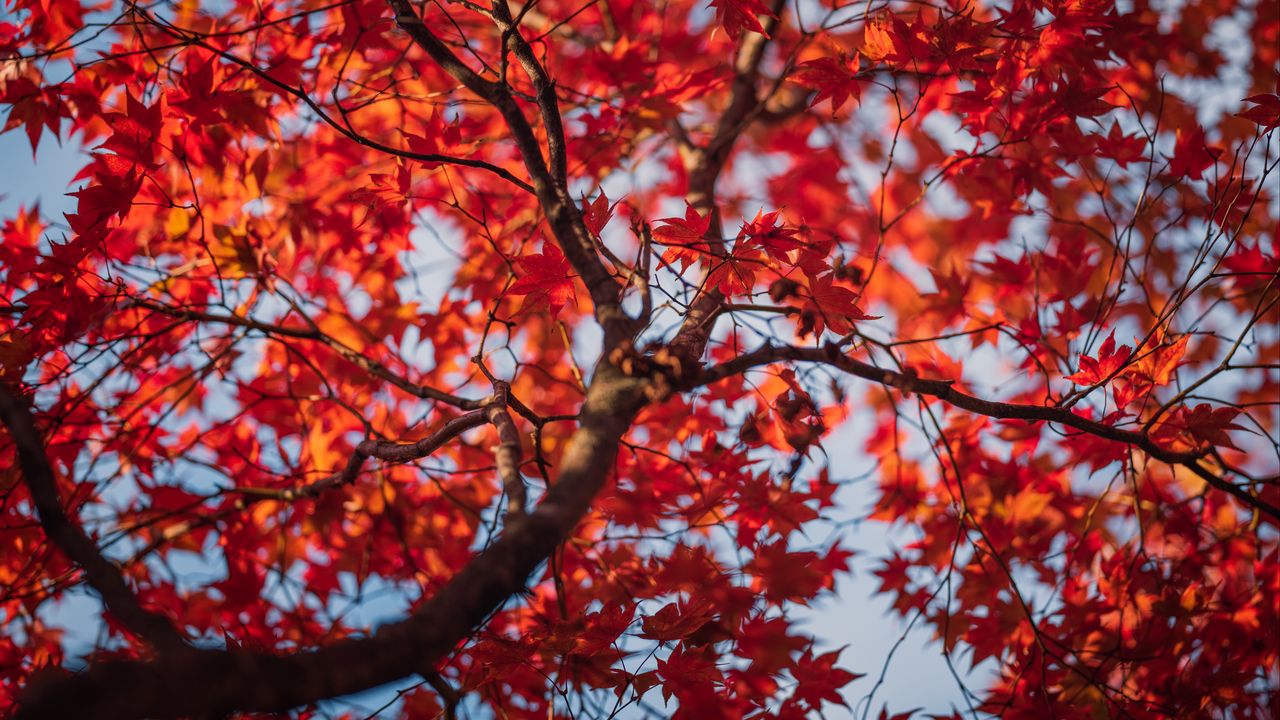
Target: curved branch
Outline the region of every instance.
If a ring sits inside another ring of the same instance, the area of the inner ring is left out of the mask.
[[[128,566],[153,552],[161,545],[196,528],[215,524],[228,515],[262,501],[289,502],[304,498],[315,498],[334,488],[354,482],[366,458],[375,457],[386,462],[408,462],[426,457],[450,440],[469,429],[483,425],[486,421],[483,411],[473,411],[449,421],[434,434],[413,443],[401,443],[367,440],[357,446],[356,451],[342,470],[315,481],[290,488],[239,487],[226,490],[242,497],[236,504],[213,513],[202,513],[164,529],[154,540],[136,552],[123,565]]]
[[[511,518],[522,514],[526,511],[527,497],[526,488],[519,469],[521,457],[521,445],[518,431],[508,411],[509,383],[497,380],[494,384],[494,393],[490,402],[482,411],[487,422],[493,425],[498,435],[498,444],[495,449],[495,463],[499,479],[508,498],[507,518]]]
[[[502,116],[530,174],[537,197],[558,245],[587,288],[593,302],[596,319],[605,331],[607,345],[611,346],[634,334],[639,325],[624,314],[620,304],[621,288],[597,254],[593,237],[583,221],[581,212],[570,196],[563,176],[562,160],[558,160],[564,142],[554,90],[529,49],[527,54],[518,47],[522,41],[513,39],[518,30],[512,25],[509,33],[528,72],[534,77],[539,95],[538,100],[550,141],[552,160],[550,169],[531,125],[505,83],[485,79],[459,59],[448,46],[429,29],[408,0],[387,0],[395,14],[395,21],[431,59],[457,81],[494,107]]]
[[[647,398],[641,384],[608,365],[599,366],[579,416],[579,424],[563,456],[557,481],[534,512],[514,518],[499,539],[460,570],[443,588],[408,619],[382,626],[370,637],[350,639],[310,651],[282,655],[246,650],[193,650],[159,662],[105,662],[74,676],[36,680],[25,690],[14,718],[21,720],[91,717],[101,720],[133,718],[215,717],[234,712],[277,712],[382,685],[434,666],[516,593],[523,589],[527,578],[575,528],[613,468],[618,442]]]
[[[392,156],[428,163],[438,163],[478,169],[491,173],[529,193],[534,193],[533,187],[503,168],[485,161],[435,153],[421,153],[397,148],[378,142],[359,133],[335,119],[302,89],[285,83],[253,63],[207,43],[203,35],[174,25],[135,7],[134,11],[147,19],[153,26],[184,44],[198,47],[252,73],[262,80],[302,102],[326,124],[341,135],[358,144]]]
[[[127,630],[143,639],[166,656],[192,651],[186,640],[165,616],[143,608],[116,566],[104,557],[95,543],[65,512],[58,496],[56,479],[34,418],[23,402],[6,388],[0,386],[0,419],[9,430],[24,480],[32,498],[41,526],[49,540],[85,571],[86,582],[99,593],[106,609]]]
[[[719,210],[715,199],[717,183],[738,139],[761,108],[761,101],[756,92],[756,85],[769,36],[753,32],[744,33],[734,65],[735,73],[729,103],[718,120],[713,136],[705,147],[691,148],[685,156],[686,171],[689,177],[686,201],[693,207],[710,214],[710,223],[705,237],[714,253],[722,254],[723,229]],[[708,286],[700,289],[693,301],[678,332],[669,344],[673,352],[689,364],[695,363],[702,355],[725,298],[716,286]],[[772,15],[764,20],[765,29],[770,35],[778,24],[785,7],[785,0],[774,0],[771,5]]]
[[[566,141],[554,83],[536,56],[532,47],[520,32],[507,4],[506,0],[498,0],[492,3],[492,16],[502,32],[508,47],[513,53],[534,86],[534,94],[547,136],[550,176],[557,186],[567,188],[567,156]]]
[[[465,410],[479,409],[484,404],[483,400],[462,398],[429,386],[416,384],[393,372],[384,365],[366,356],[315,328],[294,327],[268,323],[232,314],[221,315],[204,311],[184,308],[175,308],[147,298],[133,298],[128,305],[145,308],[177,319],[224,324],[258,331],[271,335],[316,341],[326,345],[345,359],[373,375],[390,383],[408,394],[423,399],[428,399]]]
[[[281,490],[268,488],[242,488],[238,490],[241,494],[260,499],[271,499],[283,501],[317,497],[330,489],[354,482],[367,458],[372,457],[391,463],[404,463],[426,457],[467,430],[483,425],[487,420],[485,411],[477,410],[450,420],[439,430],[427,437],[412,443],[401,443],[367,440],[360,443],[346,465],[342,470],[327,477],[299,487]]]
[[[1274,521],[1280,522],[1280,508],[1247,492],[1242,488],[1214,474],[1198,462],[1207,454],[1203,451],[1179,452],[1162,448],[1148,434],[1107,425],[1081,416],[1064,407],[1006,403],[981,399],[956,390],[952,381],[922,379],[910,374],[886,369],[848,357],[835,344],[819,348],[807,348],[791,346],[767,346],[706,369],[686,383],[686,388],[710,384],[758,367],[781,361],[811,362],[828,365],[858,377],[902,390],[937,398],[953,406],[992,418],[1058,423],[1098,437],[1137,447],[1157,460],[1186,467],[1214,488],[1229,494],[1249,507],[1267,515]]]

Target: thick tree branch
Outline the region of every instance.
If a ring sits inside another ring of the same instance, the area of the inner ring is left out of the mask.
[[[523,38],[515,39],[519,32],[511,21],[509,11],[502,9],[507,21],[495,9],[495,16],[511,30],[503,32],[516,49],[518,58],[534,80],[542,117],[548,134],[551,158],[550,169],[531,125],[503,80],[491,81],[482,77],[460,60],[446,44],[431,32],[408,0],[388,0],[398,24],[428,56],[457,81],[494,107],[503,117],[533,181],[535,192],[558,245],[587,288],[593,302],[596,319],[605,331],[606,348],[634,335],[639,325],[623,313],[620,302],[622,289],[605,266],[596,250],[593,236],[584,223],[580,210],[569,195],[563,171],[564,137],[553,87]]]
[[[911,392],[937,398],[953,406],[992,418],[1058,423],[1098,437],[1137,447],[1157,460],[1186,467],[1213,487],[1231,495],[1246,505],[1267,515],[1274,521],[1280,521],[1280,508],[1252,495],[1242,488],[1218,476],[1199,463],[1206,452],[1177,452],[1161,447],[1148,434],[1107,425],[1075,414],[1070,408],[1006,403],[981,399],[956,390],[952,381],[922,379],[906,373],[890,370],[848,357],[835,344],[817,348],[770,345],[706,369],[686,384],[685,388],[713,383],[758,367],[781,361],[808,362],[824,364],[861,378]]]
[[[31,495],[41,526],[49,540],[85,571],[86,582],[99,593],[106,609],[127,630],[143,639],[168,658],[191,650],[186,640],[166,617],[142,607],[116,566],[104,557],[95,543],[64,511],[57,490],[57,482],[34,418],[23,402],[6,388],[0,386],[0,418],[9,431],[24,481]]]
[[[511,50],[534,86],[534,93],[547,137],[550,175],[556,186],[567,188],[567,158],[566,141],[554,83],[536,56],[532,48],[520,31],[505,0],[495,0],[492,4],[492,16],[503,34],[507,48]]]
[[[721,240],[724,236],[720,212],[715,199],[717,182],[732,152],[734,145],[760,104],[755,87],[769,37],[758,33],[744,33],[735,63],[735,74],[729,103],[719,119],[714,134],[705,147],[694,148],[685,154],[685,163],[689,178],[687,201],[691,206],[711,215],[706,237],[713,254],[724,255]],[[670,343],[671,349],[688,364],[697,362],[705,349],[724,297],[717,287],[707,286],[700,290],[691,305],[679,330]],[[773,16],[765,19],[764,29],[770,33],[778,24],[785,7],[785,0],[774,0],[771,9]]]
[[[435,664],[451,652],[509,598],[524,588],[526,579],[575,528],[613,468],[619,441],[646,400],[642,382],[623,376],[616,368],[603,363],[596,372],[579,416],[579,424],[560,463],[558,477],[538,508],[512,520],[500,538],[461,570],[410,618],[383,626],[371,637],[345,640],[316,650],[283,655],[243,650],[195,650],[158,662],[106,662],[74,676],[35,680],[22,696],[16,716],[20,720],[92,717],[98,720],[149,717],[215,716],[232,712],[278,712],[326,698],[350,694],[400,679]]]

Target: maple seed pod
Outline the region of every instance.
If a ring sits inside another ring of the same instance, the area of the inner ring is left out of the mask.
[[[798,290],[801,284],[796,281],[786,278],[778,278],[771,283],[768,289],[768,293],[771,300],[776,303],[780,303],[785,299],[796,296]]]
[[[841,280],[845,280],[854,285],[862,285],[865,281],[864,270],[858,265],[845,265],[843,259],[839,259],[834,265],[832,269],[832,273],[835,278]]]
[[[805,452],[814,438],[814,434],[807,427],[802,430],[795,430],[789,431],[785,434],[784,439],[790,446],[798,452]]]
[[[800,315],[800,319],[797,331],[799,337],[806,337],[814,332],[816,325],[817,317],[812,310],[803,310]]]
[[[779,415],[789,422],[793,421],[803,410],[807,410],[807,404],[800,398],[789,395],[784,399],[778,400],[775,404],[775,408]]]

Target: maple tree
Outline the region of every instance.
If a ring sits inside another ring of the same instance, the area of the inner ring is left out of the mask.
[[[401,681],[387,712],[398,716],[800,718],[833,710],[910,718],[874,700],[891,660],[828,646],[795,612],[831,591],[852,563],[853,518],[904,528],[911,540],[865,560],[902,623],[931,629],[958,688],[953,717],[1273,717],[1280,685],[1280,286],[1277,281],[1280,13],[1278,0],[906,2],[667,0],[151,2],[8,0],[0,29],[0,92],[6,130],[25,133],[34,152],[55,139],[84,148],[73,212],[60,219],[30,205],[3,219],[0,261],[0,710],[16,718],[324,715],[322,701]],[[76,657],[49,611],[83,584],[101,598],[103,626],[94,648]],[[856,478],[830,452],[851,422],[866,425],[857,452],[872,462],[873,506],[847,507]],[[375,627],[351,613],[373,587],[402,614]]]

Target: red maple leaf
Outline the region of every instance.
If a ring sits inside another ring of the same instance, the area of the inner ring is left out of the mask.
[[[655,240],[659,243],[669,247],[663,256],[664,262],[670,263],[679,262],[682,270],[693,264],[705,259],[709,252],[706,235],[710,226],[710,215],[703,216],[690,205],[686,205],[685,218],[664,218],[657,221],[660,225],[654,228],[653,233]]]
[[[1256,105],[1237,114],[1237,116],[1247,119],[1261,126],[1266,131],[1280,126],[1280,95],[1274,94],[1259,94],[1245,98],[1245,102]]]
[[[863,55],[874,62],[884,60],[896,54],[894,37],[890,29],[891,23],[886,21],[882,16],[864,26],[864,43],[861,49]]]
[[[595,200],[589,202],[583,199],[583,221],[592,234],[598,236],[611,219],[613,212],[609,199],[605,193],[601,192]]]
[[[1176,129],[1176,141],[1173,155],[1169,162],[1169,173],[1175,177],[1185,177],[1196,180],[1201,178],[1205,170],[1213,166],[1221,152],[1219,148],[1208,145],[1203,128],[1196,124],[1193,130],[1186,132],[1181,128]]]
[[[457,145],[461,138],[460,130],[457,123],[447,123],[440,112],[433,112],[428,119],[423,135],[402,131],[410,150],[423,155],[430,155],[449,154],[453,147]],[[424,161],[424,166],[433,169],[440,166],[440,162]]]
[[[815,656],[811,650],[805,652],[796,662],[791,672],[797,683],[795,697],[805,702],[813,709],[820,709],[823,703],[831,703],[848,707],[841,691],[846,685],[863,676],[834,666],[844,648]]]
[[[713,608],[703,599],[688,602],[668,603],[656,613],[643,619],[641,636],[665,642],[684,639],[695,633],[713,618]]]
[[[1223,265],[1233,272],[1232,282],[1239,286],[1247,289],[1265,285],[1280,271],[1280,256],[1264,253],[1262,243],[1252,244],[1241,242],[1236,248],[1234,252],[1223,259]]]
[[[738,38],[744,29],[768,36],[758,17],[775,17],[774,13],[760,0],[710,0],[709,6],[715,8],[718,21],[732,38]]]
[[[803,337],[811,332],[818,336],[827,328],[836,333],[843,334],[852,330],[854,322],[876,318],[863,312],[857,304],[857,294],[851,290],[836,283],[834,275],[829,273],[812,279],[809,286],[809,295],[801,311],[801,328],[800,333]]]
[[[851,98],[857,103],[861,94],[860,83],[856,77],[857,67],[850,64],[854,62],[850,57],[842,55],[837,57],[825,57],[803,63],[798,66],[795,81],[818,91],[810,104],[817,105],[826,99],[830,99],[832,112],[836,112]]]
[[[1149,142],[1140,135],[1128,135],[1124,134],[1118,122],[1113,124],[1109,133],[1105,136],[1101,136],[1098,141],[1098,150],[1101,155],[1112,158],[1123,168],[1134,162],[1141,162],[1145,160],[1145,150]]]
[[[1239,409],[1228,407],[1214,407],[1207,403],[1199,403],[1193,408],[1179,407],[1155,427],[1151,436],[1160,444],[1175,450],[1195,450],[1207,445],[1238,449],[1227,433],[1231,430],[1248,431],[1245,427],[1233,421],[1240,415]]]
[[[542,253],[523,256],[515,262],[521,274],[519,278],[509,289],[510,294],[527,296],[519,312],[526,312],[546,306],[552,317],[556,317],[566,304],[576,304],[576,295],[573,283],[572,269],[556,244],[547,242]]]
[[[777,210],[765,214],[761,208],[752,221],[743,223],[740,235],[750,243],[758,246],[765,251],[768,256],[780,262],[790,264],[790,252],[802,247],[802,242],[796,238],[797,230],[778,225],[779,214]]]
[[[1168,384],[1174,376],[1174,372],[1181,363],[1191,335],[1184,335],[1172,343],[1162,345],[1137,360],[1129,372],[1133,374],[1141,375],[1145,380],[1158,387]]]
[[[1131,353],[1131,348],[1127,345],[1117,348],[1114,339],[1114,331],[1103,343],[1096,358],[1081,356],[1079,360],[1080,365],[1077,372],[1064,378],[1077,384],[1090,386],[1099,384],[1114,376],[1127,362]]]

